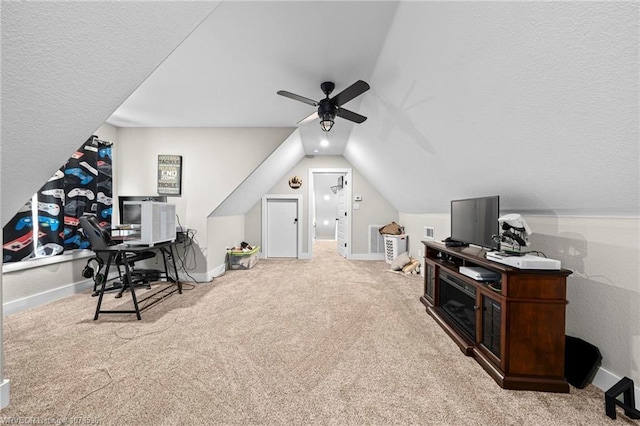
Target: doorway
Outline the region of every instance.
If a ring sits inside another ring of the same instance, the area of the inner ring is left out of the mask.
[[[301,233],[299,227],[302,201],[301,196],[281,195],[270,195],[263,197],[262,208],[262,213],[263,220],[262,229],[263,253],[266,258],[298,258],[301,245]]]
[[[308,217],[310,218],[308,225],[308,249],[309,257],[312,258],[313,243],[316,239],[320,239],[320,230],[327,222],[327,227],[333,234],[333,238],[336,242],[336,251],[345,258],[349,258],[351,251],[350,243],[351,231],[351,182],[352,170],[348,168],[326,168],[322,169],[309,169]],[[327,195],[330,200],[325,200]]]
[[[319,240],[337,240],[338,223],[337,216],[339,197],[337,190],[337,184],[339,177],[343,176],[342,174],[334,173],[317,174],[314,178],[314,201],[315,205],[314,214],[312,218],[312,223],[314,227],[314,241]]]

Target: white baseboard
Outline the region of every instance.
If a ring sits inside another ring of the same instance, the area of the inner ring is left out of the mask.
[[[8,406],[8,405],[10,401],[10,380],[8,379],[4,379],[2,383],[0,385],[0,410],[3,409]]]
[[[210,271],[204,272],[191,272],[187,275],[186,273],[182,272],[178,272],[178,277],[182,282],[197,283],[206,283],[212,281],[216,277],[220,275],[224,272],[225,265],[223,264]]]
[[[215,278],[219,277],[225,274],[226,270],[227,272],[226,264],[222,264],[207,273],[208,281],[210,281]]]
[[[623,378],[619,377],[608,371],[600,367],[597,372],[592,382],[592,384],[600,389],[604,392],[608,390]],[[640,395],[640,389],[634,381],[634,392],[636,397],[636,401],[638,401],[638,395]],[[636,402],[636,409],[638,409],[638,402]]]
[[[88,279],[83,281],[67,285],[15,300],[3,304],[3,316],[7,316],[57,300],[73,295],[92,288],[94,283],[92,279]]]
[[[208,278],[209,273],[201,273],[189,272],[188,276],[185,272],[180,271],[178,274],[178,278],[181,282],[186,283],[194,283],[192,282],[198,283],[207,282],[211,280],[211,278]]]
[[[226,272],[226,263],[223,263],[212,270],[207,274],[211,276],[209,280],[213,279],[222,275]]]
[[[385,255],[383,254],[370,253],[368,254],[350,254],[348,257],[349,260],[358,260],[377,261],[384,261],[385,259]]]
[[[600,367],[597,372],[592,382],[592,384],[601,389],[605,391],[617,383],[621,378],[616,376],[612,373]]]

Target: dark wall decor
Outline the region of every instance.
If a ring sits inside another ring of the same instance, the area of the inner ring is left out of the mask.
[[[301,187],[302,185],[302,180],[299,176],[295,175],[289,179],[289,186],[293,189],[297,189]]]
[[[159,195],[181,195],[181,180],[182,156],[178,155],[158,155],[158,176],[157,191]]]

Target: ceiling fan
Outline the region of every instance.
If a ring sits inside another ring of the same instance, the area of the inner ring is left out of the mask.
[[[324,131],[328,131],[332,128],[336,115],[340,117],[356,123],[362,123],[368,118],[346,109],[342,108],[344,104],[370,89],[370,85],[360,79],[353,84],[332,98],[329,97],[335,87],[334,82],[323,82],[320,87],[326,97],[317,102],[313,100],[287,91],[278,91],[277,94],[317,107],[317,111],[297,123],[302,124],[314,119],[319,118],[321,127]]]

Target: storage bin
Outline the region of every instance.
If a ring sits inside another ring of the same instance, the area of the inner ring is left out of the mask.
[[[252,250],[247,251],[237,250],[229,250],[227,251],[229,258],[229,268],[233,270],[243,270],[250,269],[256,264],[258,259],[257,254],[259,250],[259,246],[255,246]]]
[[[385,248],[385,259],[387,263],[391,264],[396,257],[403,253],[408,251],[407,246],[407,234],[397,235],[384,234]]]

